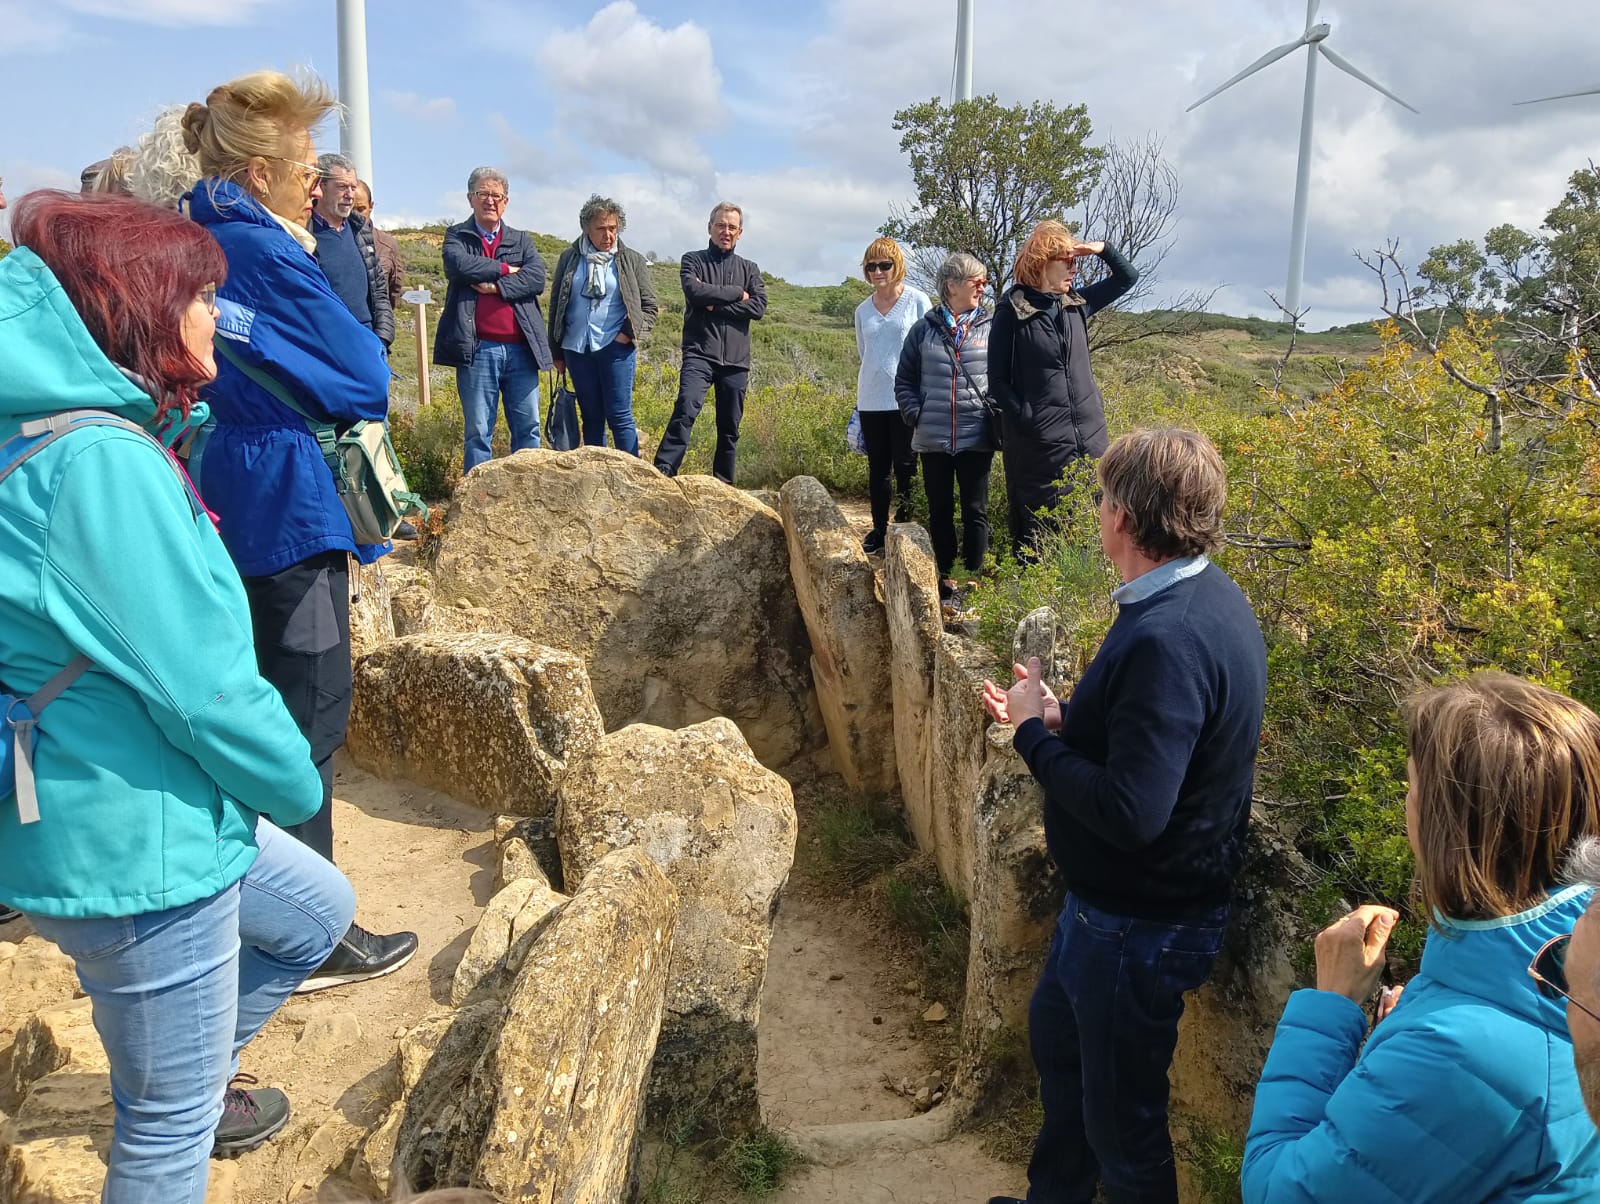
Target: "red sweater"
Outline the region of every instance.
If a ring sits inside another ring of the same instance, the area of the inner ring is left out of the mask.
[[[496,293],[480,293],[477,297],[475,311],[475,328],[478,339],[502,343],[516,343],[525,341],[512,306]],[[501,237],[501,230],[497,228],[492,239],[480,236],[486,257],[495,258]],[[501,262],[500,267],[502,276],[509,274],[510,266]]]

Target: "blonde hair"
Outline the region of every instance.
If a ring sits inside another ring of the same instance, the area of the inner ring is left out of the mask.
[[[134,196],[129,181],[129,174],[135,153],[132,147],[124,146],[116,149],[96,177],[91,191],[95,193],[120,196]]]
[[[1019,283],[1038,289],[1042,288],[1045,268],[1051,260],[1071,258],[1076,241],[1070,230],[1062,223],[1053,219],[1043,221],[1036,225],[1020,251],[1013,272],[1014,279]]]
[[[274,174],[283,171],[282,158],[296,155],[299,136],[319,123],[337,104],[327,85],[313,75],[297,80],[277,71],[261,71],[241,77],[212,90],[204,104],[190,103],[181,121],[188,151],[197,154],[202,174],[238,182],[244,175],[252,158],[272,160]]]
[[[895,239],[880,236],[869,245],[863,255],[863,277],[866,277],[865,265],[869,262],[889,259],[893,265],[889,273],[891,282],[900,283],[905,279],[906,271],[904,256],[902,249]]]
[[[1148,557],[1159,560],[1196,555],[1212,550],[1222,542],[1222,517],[1226,499],[1226,473],[1221,457],[1209,439],[1198,432],[1176,428],[1132,430],[1113,441],[1098,463],[1098,478],[1108,501],[1129,515],[1134,546]]]
[[[1564,879],[1564,864],[1578,839],[1600,833],[1600,720],[1591,709],[1560,693],[1509,674],[1484,671],[1461,681],[1420,691],[1404,707],[1413,784],[1412,804],[1420,890],[1430,918],[1478,920],[1513,915],[1538,904]]]

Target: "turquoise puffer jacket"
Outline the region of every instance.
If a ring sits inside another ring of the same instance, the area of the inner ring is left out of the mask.
[[[1242,1186],[1246,1204],[1361,1201],[1365,1204],[1470,1204],[1484,1201],[1575,1202],[1600,1200],[1600,1136],[1584,1110],[1563,1006],[1542,998],[1525,969],[1549,938],[1571,931],[1593,892],[1575,887],[1555,892],[1544,905],[1498,921],[1456,922],[1429,935],[1419,973],[1362,1048],[1367,1026],[1363,1011],[1347,998],[1327,992],[1304,990],[1291,995],[1263,1071],[1245,1152]]]
[[[30,693],[81,652],[95,664],[43,712],[35,763],[41,820],[22,825],[14,795],[0,800],[0,901],[39,914],[64,917],[122,916],[168,909],[211,896],[243,877],[254,859],[258,812],[283,825],[304,821],[320,808],[322,787],[305,742],[274,689],[258,675],[247,602],[237,572],[207,516],[195,514],[172,463],[155,444],[128,430],[103,426],[73,431],[41,450],[0,483],[0,681],[19,693]],[[154,401],[100,352],[54,276],[31,251],[19,248],[0,261],[0,443],[13,437],[24,420],[67,409],[107,409],[142,425],[154,419]]]

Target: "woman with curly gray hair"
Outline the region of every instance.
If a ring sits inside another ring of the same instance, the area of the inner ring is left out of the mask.
[[[595,194],[580,208],[579,219],[582,234],[559,256],[547,321],[556,372],[569,371],[578,398],[584,445],[605,447],[606,426],[610,427],[614,448],[636,456],[640,453],[633,411],[633,393],[638,341],[650,333],[659,311],[646,260],[620,240],[627,216],[618,201]]]

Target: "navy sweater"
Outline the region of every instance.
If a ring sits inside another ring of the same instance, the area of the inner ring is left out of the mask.
[[[1045,790],[1045,828],[1049,850],[1070,889],[1095,906],[1131,917],[1180,922],[1227,903],[1242,857],[1265,697],[1266,655],[1261,631],[1247,599],[1225,572],[1212,565],[1142,601],[1123,604],[1097,655],[1067,701],[1059,738],[1033,718],[1019,725],[1013,743]]]

